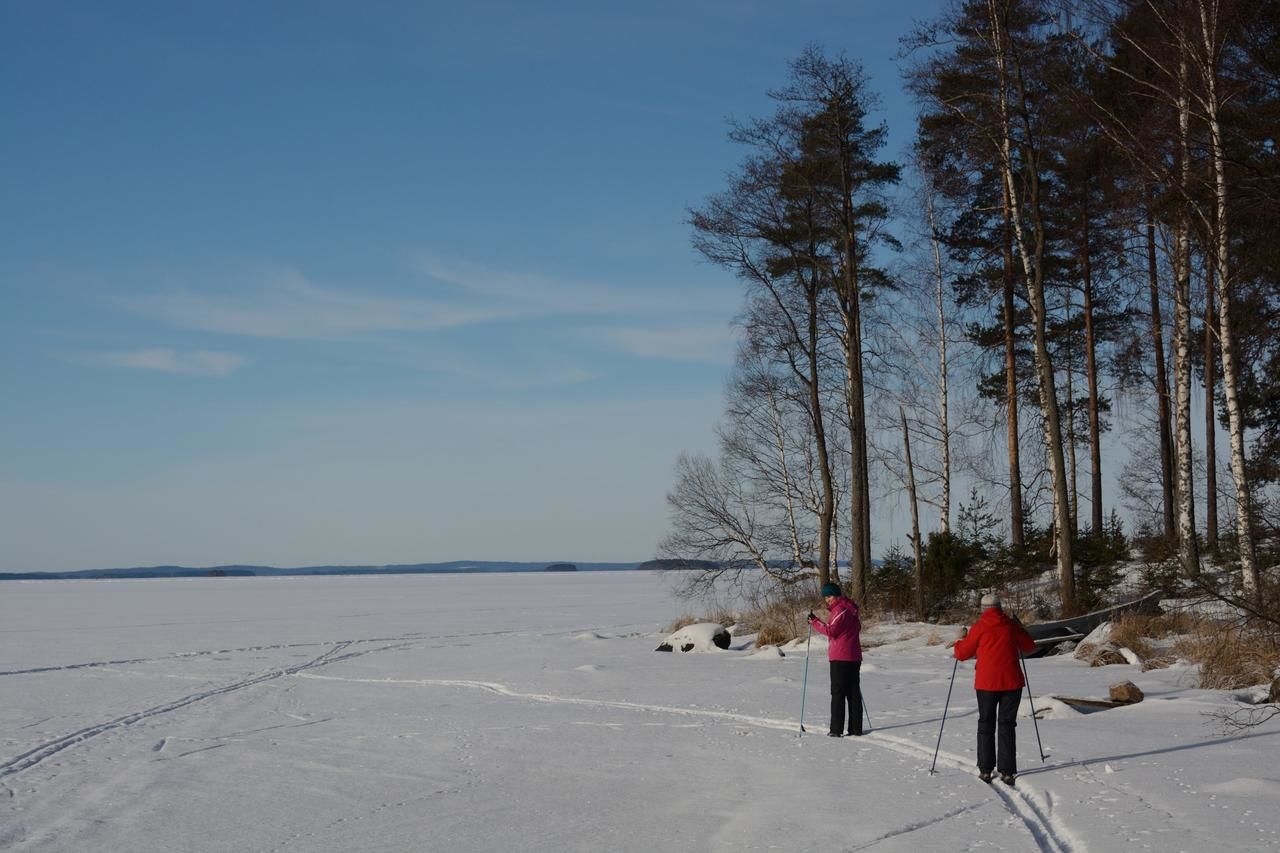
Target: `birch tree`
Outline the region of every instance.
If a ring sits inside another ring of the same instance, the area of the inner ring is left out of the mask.
[[[1191,216],[1199,230],[1208,236],[1205,248],[1213,263],[1224,402],[1226,406],[1236,504],[1236,535],[1241,567],[1241,583],[1249,595],[1258,595],[1259,583],[1250,506],[1252,501],[1245,449],[1245,419],[1240,406],[1241,370],[1235,350],[1235,292],[1238,285],[1231,264],[1231,214],[1228,171],[1222,118],[1229,87],[1239,91],[1245,82],[1226,78],[1224,63],[1233,42],[1239,40],[1261,4],[1228,0],[1179,0],[1173,3],[1135,0],[1108,9],[1111,38],[1118,47],[1142,57],[1158,73],[1144,78],[1117,62],[1111,66],[1147,95],[1171,106],[1178,115],[1177,175],[1173,185],[1188,223],[1179,222],[1175,263],[1175,362],[1191,346],[1189,329],[1179,341],[1182,322],[1179,303],[1186,291],[1186,313],[1190,314]],[[1178,454],[1180,554],[1186,571],[1193,572],[1194,518],[1188,518],[1190,434],[1189,423],[1178,425]],[[1203,131],[1209,174],[1207,184],[1194,178],[1191,167],[1192,122]],[[1124,129],[1127,124],[1118,116],[1108,116],[1108,126]],[[1178,387],[1177,394],[1179,410],[1190,388]],[[1135,160],[1143,163],[1142,151],[1135,151]]]
[[[1251,497],[1245,455],[1245,426],[1239,398],[1240,371],[1236,359],[1233,318],[1234,282],[1230,261],[1228,186],[1225,147],[1221,118],[1223,104],[1222,57],[1231,22],[1225,21],[1220,3],[1215,0],[1197,0],[1200,26],[1199,42],[1190,53],[1200,80],[1198,99],[1208,128],[1213,175],[1213,215],[1208,217],[1213,237],[1213,255],[1216,261],[1214,286],[1218,304],[1218,326],[1225,401],[1229,420],[1231,470],[1236,489],[1236,531],[1242,583],[1247,596],[1260,598],[1261,588],[1252,529]],[[1237,20],[1234,25],[1247,25],[1247,21]]]
[[[1042,63],[1046,46],[1042,35],[1047,16],[1035,3],[1018,0],[972,0],[937,27],[915,37],[916,47],[940,49],[945,42],[956,45],[951,51],[927,61],[917,72],[918,90],[927,96],[930,109],[955,114],[976,129],[983,118],[985,142],[996,167],[1007,204],[1022,287],[1031,316],[1031,334],[1050,477],[1059,593],[1063,613],[1073,612],[1075,605],[1071,508],[1055,372],[1047,336],[1049,310],[1045,292],[1046,224],[1043,192],[1042,131],[1039,114],[1044,86]],[[946,90],[940,82],[961,72],[948,72],[948,62],[957,68],[978,68],[983,86],[973,86],[962,97]]]

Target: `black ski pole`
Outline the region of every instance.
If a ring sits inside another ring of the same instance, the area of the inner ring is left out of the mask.
[[[953,665],[953,670],[944,707],[944,711],[940,727],[937,744],[935,748],[935,752],[929,773],[931,775],[935,774],[936,761],[941,741],[951,694],[959,661],[957,658]]]
[[[800,724],[799,728],[800,732],[800,736],[806,731],[803,723],[805,700],[807,693],[807,677],[809,666],[809,650],[812,631],[812,626],[810,622],[806,642],[806,650],[804,672],[802,684],[802,701],[800,713]]]
[[[1029,703],[1032,712],[1033,724],[1035,728],[1042,764],[1045,762],[1046,758],[1038,729],[1038,722],[1031,691],[1025,658],[1021,658],[1022,666],[1024,673],[1024,681],[1026,685]]]
[[[859,688],[860,702],[865,714],[867,726],[867,730],[870,731],[872,727],[868,709],[860,687]]]

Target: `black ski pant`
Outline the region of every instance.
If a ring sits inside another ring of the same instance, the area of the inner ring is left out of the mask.
[[[977,764],[981,773],[990,773],[994,769],[1003,774],[1017,774],[1016,753],[1016,718],[1020,703],[1021,689],[1001,691],[976,690],[979,716],[977,734]]]
[[[848,735],[863,735],[862,716],[863,711],[860,689],[860,671],[861,661],[830,661],[831,701],[831,712],[830,733],[837,735],[843,735],[848,707]]]

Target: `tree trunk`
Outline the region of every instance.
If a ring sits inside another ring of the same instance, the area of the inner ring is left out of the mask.
[[[825,584],[830,580],[831,558],[831,534],[835,509],[835,488],[825,432],[825,420],[821,398],[817,355],[818,349],[818,287],[816,281],[809,281],[806,289],[807,331],[807,375],[803,379],[809,398],[809,413],[812,420],[815,447],[818,457],[822,487],[822,501],[818,519],[818,548],[817,568],[819,584]]]
[[[1079,529],[1078,508],[1078,475],[1077,442],[1075,427],[1076,421],[1076,403],[1074,393],[1074,369],[1072,353],[1068,348],[1065,371],[1066,385],[1066,405],[1067,421],[1066,450],[1068,455],[1070,519],[1071,536],[1076,537]],[[1073,307],[1070,289],[1068,291],[1066,315],[1069,322]]]
[[[923,621],[925,617],[924,600],[924,587],[922,553],[916,490],[911,454],[909,433],[904,408],[899,406],[902,429],[912,521],[912,533],[915,585],[915,606],[917,619]]]
[[[1152,203],[1148,198],[1148,220],[1146,225],[1148,273],[1151,307],[1152,337],[1155,360],[1155,387],[1158,406],[1161,483],[1163,499],[1163,524],[1164,536],[1171,541],[1176,536],[1172,436],[1170,424],[1170,398],[1163,335],[1156,249],[1156,235],[1155,216]]]
[[[1094,536],[1101,536],[1103,532],[1102,481],[1100,441],[1100,430],[1098,376],[1093,310],[1092,277],[1089,220],[1087,211],[1084,215],[1083,290],[1083,303],[1085,338],[1086,369],[1088,389],[1088,412],[1091,474],[1091,528]]]
[[[1204,347],[1205,422],[1206,502],[1206,550],[1216,558],[1218,547],[1218,531],[1219,527],[1217,493],[1216,446],[1215,349],[1213,343],[1215,320],[1215,276],[1213,266],[1209,265],[1206,270],[1206,299]]]
[[[1191,578],[1199,575],[1199,562],[1195,527],[1190,403],[1191,395],[1191,317],[1190,294],[1191,262],[1189,201],[1180,201],[1180,211],[1176,222],[1174,273],[1175,278],[1174,297],[1175,305],[1174,348],[1175,406],[1174,412],[1175,434],[1176,486],[1179,558],[1184,576]],[[1190,199],[1190,121],[1187,72],[1187,61],[1184,54],[1180,66],[1178,105],[1179,139],[1179,175],[1183,199]]]
[[[1210,60],[1216,55],[1215,42],[1217,8],[1215,3],[1212,11],[1201,0],[1200,9],[1205,51],[1203,68],[1207,93],[1206,113],[1214,178],[1216,276],[1217,280],[1219,338],[1223,371],[1224,395],[1228,410],[1232,473],[1236,488],[1238,556],[1241,564],[1241,580],[1245,594],[1260,604],[1262,592],[1251,525],[1251,495],[1247,476],[1244,437],[1245,428],[1239,402],[1239,375],[1234,344],[1228,222],[1228,204],[1225,154],[1219,119],[1216,66]]]
[[[854,587],[865,599],[872,566],[871,551],[872,547],[870,490],[870,473],[868,457],[867,424],[865,397],[865,379],[863,354],[860,344],[858,352],[858,365],[859,383],[864,392],[858,399],[859,415],[863,428],[864,439],[861,446],[862,497],[863,505],[862,519],[863,523],[863,533],[862,537],[863,551],[861,564],[862,572]],[[858,320],[858,341],[862,341],[861,313],[859,309]]]
[[[860,300],[856,273],[853,266],[854,256],[851,233],[845,232],[848,243],[845,277],[846,293],[843,302],[847,343],[845,347],[847,404],[850,438],[850,558],[849,573],[852,598],[861,604],[865,601],[868,567],[864,557],[868,548],[866,515],[869,505],[865,494],[866,434],[863,403],[865,392],[861,367],[861,347]]]
[[[1012,131],[1008,94],[1012,81],[1007,69],[1007,46],[1003,25],[1003,13],[996,0],[988,0],[997,75],[1002,141],[1000,155],[1016,243],[1021,258],[1032,316],[1036,366],[1039,377],[1041,406],[1043,410],[1053,486],[1059,589],[1062,613],[1067,615],[1075,612],[1075,590],[1069,500],[1054,371],[1047,340],[1047,310],[1043,284],[1044,222],[1040,204],[1038,152],[1031,137],[1025,91],[1018,90],[1023,127],[1022,160],[1029,196],[1025,213],[1029,216],[1033,242],[1029,244],[1023,229],[1024,211],[1016,189],[1012,151]]]
[[[1011,548],[1014,554],[1020,556],[1025,552],[1025,532],[1020,471],[1020,441],[1016,360],[1016,323],[1014,301],[1015,275],[1014,269],[1012,216],[1008,188],[1002,183],[1004,230],[1003,274],[1003,314],[1005,341],[1005,357],[1007,428],[1006,436],[1009,472],[1010,531]]]
[[[927,206],[935,266],[935,298],[938,321],[939,391],[940,430],[941,436],[941,488],[940,525],[943,533],[950,533],[951,489],[951,450],[949,420],[949,372],[947,326],[945,298],[945,285],[940,252],[940,244],[936,232],[932,197],[927,198]]]
[[[1028,287],[1034,327],[1035,358],[1040,380],[1041,405],[1044,413],[1053,486],[1059,587],[1062,614],[1066,616],[1075,613],[1075,592],[1070,510],[1055,380],[1047,343],[1046,328],[1046,305],[1038,268],[1027,270]],[[1042,257],[1042,247],[1038,245],[1037,257]],[[1037,234],[1037,244],[1041,244],[1043,238]]]

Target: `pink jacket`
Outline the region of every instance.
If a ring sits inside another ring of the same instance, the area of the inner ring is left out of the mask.
[[[860,642],[860,626],[859,610],[857,604],[848,598],[841,596],[832,603],[829,610],[829,622],[824,622],[816,616],[810,623],[813,629],[829,638],[828,656],[831,661],[862,661],[862,653]]]

